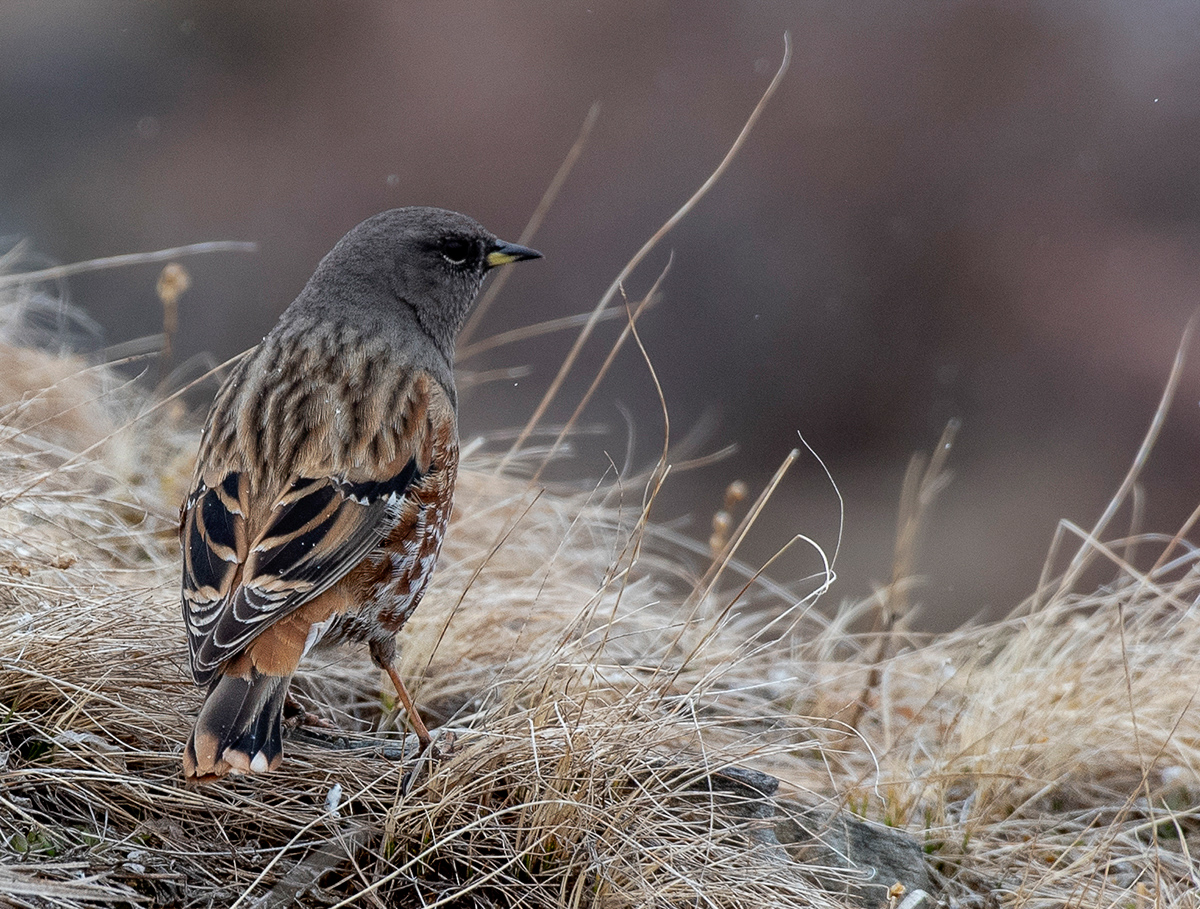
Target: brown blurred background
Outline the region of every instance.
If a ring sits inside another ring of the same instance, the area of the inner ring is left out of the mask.
[[[828,464],[846,499],[846,529],[833,600],[863,595],[889,575],[896,502],[909,453],[932,447],[948,417],[962,418],[952,484],[938,503],[920,558],[927,625],[1005,611],[1032,589],[1058,518],[1093,522],[1122,476],[1151,417],[1200,282],[1200,10],[1189,2],[782,2],[226,3],[5,1],[0,10],[0,234],[27,238],[51,260],[70,261],[213,239],[259,240],[260,253],[188,259],[194,287],[183,297],[178,354],[229,356],[261,337],[341,233],[375,211],[403,204],[435,204],[468,212],[505,238],[516,239],[595,100],[603,106],[591,142],[534,242],[546,260],[519,268],[482,328],[484,334],[590,308],[627,259],[710,172],[732,141],[778,63],[787,29],[796,49],[789,76],[730,172],[628,285],[633,298],[644,292],[674,249],[664,298],[640,326],[671,410],[673,437],[711,418],[703,451],[737,442],[736,457],[675,478],[658,511],[702,539],[729,479],[760,487],[802,433]],[[1148,527],[1171,533],[1198,500],[1199,385],[1193,368],[1146,476]],[[491,353],[464,366],[482,370],[528,363],[529,376],[472,389],[462,405],[465,436],[525,421],[572,339],[561,334]],[[587,415],[612,428],[603,445],[622,464],[631,415],[635,466],[651,464],[662,439],[657,401],[641,356],[629,349]],[[762,559],[798,531],[834,547],[838,502],[819,467],[808,457],[795,467],[751,540],[749,554]],[[155,265],[72,279],[71,297],[104,326],[109,343],[159,330]],[[565,418],[619,327],[608,323],[551,420]],[[577,474],[596,478],[606,466],[601,447],[582,451]],[[798,554],[775,572],[788,579],[816,569],[812,555]]]

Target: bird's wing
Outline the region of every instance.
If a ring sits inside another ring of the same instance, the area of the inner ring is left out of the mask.
[[[398,521],[406,494],[438,465],[432,464],[432,421],[445,407],[430,408],[428,399],[405,409],[409,418],[379,429],[389,436],[382,445],[391,456],[382,465],[351,455],[352,468],[346,469],[346,452],[336,457],[311,446],[276,490],[256,502],[255,489],[264,487],[260,476],[254,482],[235,445],[222,453],[202,452],[194,490],[184,505],[180,529],[184,560],[182,595],[194,676],[199,685],[208,682],[219,668],[269,626],[334,586],[375,548]],[[366,450],[379,450],[381,445],[367,445]]]

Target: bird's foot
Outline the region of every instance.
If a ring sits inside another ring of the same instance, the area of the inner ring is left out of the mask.
[[[442,733],[436,743],[431,740],[428,747],[431,759],[435,761],[452,756],[455,752],[457,742],[455,733],[448,730]]]
[[[289,692],[286,696],[283,711],[283,722],[286,728],[294,730],[299,727],[305,727],[332,730],[339,729],[336,724],[316,714],[309,711],[297,700]]]
[[[401,792],[406,795],[416,783],[428,777],[435,765],[453,755],[456,743],[456,737],[454,733],[448,730],[441,733],[436,744],[432,739],[419,745],[420,749],[413,764],[404,774],[401,781]]]

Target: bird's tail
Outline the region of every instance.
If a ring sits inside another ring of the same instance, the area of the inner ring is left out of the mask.
[[[291,677],[265,675],[252,668],[249,679],[231,675],[222,675],[218,677],[200,711],[195,728],[185,748],[183,757],[184,775],[188,781],[208,781],[222,777],[229,773],[261,773],[277,768],[282,760],[282,718],[285,699]]]

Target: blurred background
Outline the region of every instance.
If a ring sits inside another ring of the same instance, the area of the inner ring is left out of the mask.
[[[715,168],[780,63],[785,29],[795,44],[791,72],[728,173],[627,284],[631,300],[643,295],[674,250],[661,301],[639,327],[669,405],[673,440],[701,426],[698,455],[736,442],[735,456],[673,477],[656,513],[703,541],[729,481],[743,478],[755,494],[802,435],[825,460],[845,499],[845,527],[832,601],[863,596],[889,578],[900,484],[911,453],[931,450],[948,418],[962,419],[949,486],[935,506],[917,565],[925,580],[915,593],[927,627],[1004,613],[1032,590],[1058,519],[1093,523],[1121,479],[1152,416],[1200,283],[1200,7],[1191,1],[899,2],[892,0],[531,2],[65,2],[5,0],[0,18],[0,236],[28,239],[47,261],[66,262],[216,239],[257,240],[259,253],[187,259],[193,287],[182,297],[177,356],[228,357],[262,337],[335,241],[359,220],[387,207],[427,203],[468,212],[506,239],[517,239],[595,101],[601,109],[586,149],[533,242],[547,258],[516,268],[478,336],[590,309],[629,257]],[[661,414],[648,369],[631,344],[589,408],[585,421],[610,427],[599,443],[583,447],[570,470],[597,479],[612,459],[648,468],[662,445]],[[574,337],[568,332],[492,351],[460,365],[475,372],[528,365],[528,374],[469,388],[460,414],[464,437],[525,423]],[[1199,500],[1200,380],[1192,367],[1145,477],[1147,528],[1172,533]],[[822,470],[808,454],[791,470],[744,551],[759,562],[798,532],[835,548],[840,505]],[[108,344],[159,331],[162,317],[154,286],[160,265],[72,278],[70,296],[103,326]],[[599,331],[547,422],[568,416],[621,326],[610,321]],[[819,567],[811,553],[796,552],[774,570],[789,580]]]

